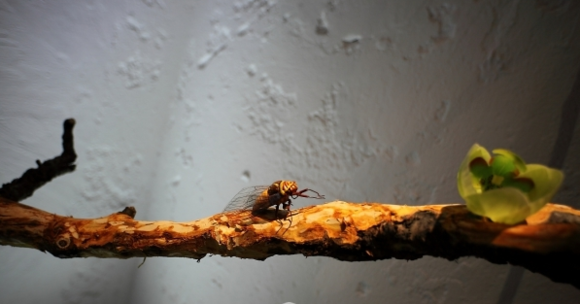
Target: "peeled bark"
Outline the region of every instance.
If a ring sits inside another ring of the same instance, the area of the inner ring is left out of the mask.
[[[526,223],[511,225],[495,223],[469,213],[464,205],[443,205],[407,206],[366,203],[335,202],[294,210],[291,214],[279,213],[283,218],[275,219],[273,210],[255,216],[249,211],[237,211],[219,214],[206,218],[189,222],[153,221],[134,220],[135,210],[131,206],[121,212],[94,219],[80,219],[60,216],[0,198],[0,244],[40,249],[61,258],[84,257],[119,258],[161,256],[200,259],[209,254],[262,260],[274,255],[301,254],[308,256],[326,256],[346,261],[363,261],[393,258],[413,260],[427,255],[445,258],[451,260],[466,256],[480,257],[494,263],[519,265],[547,276],[555,281],[570,283],[580,289],[580,278],[577,274],[580,268],[580,211],[561,205],[549,204],[538,213],[528,218]]]

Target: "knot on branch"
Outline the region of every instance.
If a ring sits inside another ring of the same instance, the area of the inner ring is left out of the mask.
[[[61,249],[64,249],[68,248],[71,243],[70,237],[66,236],[62,236],[58,238],[56,242],[57,247]]]

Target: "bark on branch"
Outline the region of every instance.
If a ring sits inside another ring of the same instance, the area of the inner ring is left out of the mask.
[[[336,202],[294,210],[286,220],[276,220],[272,211],[256,217],[248,211],[229,212],[190,222],[155,221],[156,222],[133,220],[135,209],[127,208],[121,212],[94,219],[79,219],[60,216],[21,204],[15,204],[0,197],[0,244],[40,249],[61,258],[84,257],[119,258],[161,256],[200,259],[209,254],[262,260],[274,255],[299,254],[306,256],[326,256],[346,261],[363,261],[393,258],[413,260],[428,255],[452,260],[465,256],[481,257],[493,263],[518,265],[545,275],[555,281],[569,283],[580,289],[580,211],[565,206],[550,204],[521,224],[509,225],[494,223],[469,213],[464,205],[443,205],[407,206],[366,203],[361,204]]]
[[[37,168],[29,169],[19,178],[15,179],[9,183],[3,184],[0,190],[0,196],[13,201],[18,202],[32,196],[35,190],[39,188],[57,176],[74,171],[76,167],[74,164],[77,156],[74,149],[73,133],[72,132],[75,124],[75,120],[71,118],[64,121],[63,126],[64,130],[62,138],[63,151],[61,155],[45,161],[36,160]]]

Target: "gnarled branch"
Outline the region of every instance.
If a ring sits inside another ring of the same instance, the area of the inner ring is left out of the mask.
[[[62,154],[52,159],[43,162],[36,160],[37,168],[29,169],[19,178],[15,179],[9,183],[3,184],[0,190],[0,196],[15,202],[21,201],[31,196],[35,190],[39,188],[57,176],[74,171],[76,167],[74,164],[77,156],[74,149],[73,133],[72,132],[75,124],[75,120],[71,118],[64,121],[63,126],[64,130],[62,138],[63,151]]]
[[[198,259],[210,254],[263,260],[273,255],[296,254],[326,256],[346,261],[363,261],[395,258],[412,260],[427,255],[445,258],[451,260],[464,256],[480,257],[494,263],[511,263],[545,275],[558,282],[566,282],[580,288],[579,264],[580,254],[580,211],[565,206],[550,204],[518,226],[499,224],[473,215],[462,205],[403,206],[368,203],[361,204],[336,202],[294,210],[285,220],[275,220],[273,211],[257,216],[245,211],[223,213],[191,222],[151,221],[133,220],[134,209],[128,208],[122,212],[95,219],[79,219],[55,215],[21,204],[14,204],[0,198],[0,244],[40,249],[62,258],[83,257],[122,258],[152,256],[183,257]]]
[[[258,216],[248,211],[229,212],[190,222],[148,221],[133,220],[136,213],[134,207],[127,207],[123,211],[95,219],[80,219],[60,216],[15,202],[30,196],[38,188],[58,175],[73,171],[76,157],[73,146],[73,118],[64,122],[63,154],[43,163],[37,160],[38,168],[29,170],[21,177],[0,188],[0,245],[35,248],[62,258],[85,257],[121,258],[155,256],[203,258],[207,253],[263,260],[275,254],[295,254],[328,256],[347,261],[362,261],[392,258],[415,259],[428,255],[445,258],[451,260],[464,256],[480,257],[494,263],[510,263],[543,274],[556,281],[570,283],[580,289],[580,262],[580,211],[565,206],[549,204],[522,224],[514,225],[499,224],[473,215],[462,205],[403,206],[365,203],[361,204],[338,202],[303,208],[286,215],[284,220],[276,219],[273,212],[266,212]]]

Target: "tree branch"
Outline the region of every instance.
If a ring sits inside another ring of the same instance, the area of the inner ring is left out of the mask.
[[[15,179],[9,183],[3,184],[0,190],[0,196],[15,202],[21,201],[31,196],[33,192],[57,176],[71,172],[75,170],[74,162],[77,156],[74,149],[73,135],[72,131],[75,124],[75,120],[71,118],[64,121],[64,132],[62,138],[63,151],[61,155],[49,160],[42,162],[39,160],[36,161],[38,167],[36,168],[27,170],[20,178]]]
[[[210,254],[262,260],[277,254],[302,254],[306,256],[326,256],[346,261],[363,261],[395,258],[412,260],[427,255],[453,260],[465,256],[480,257],[494,263],[519,265],[559,282],[567,282],[580,289],[580,219],[580,211],[565,206],[549,204],[524,223],[513,225],[494,223],[472,214],[462,205],[403,206],[376,204],[360,204],[337,202],[295,210],[290,214],[280,211],[287,219],[277,220],[272,210],[256,216],[249,211],[238,211],[219,214],[203,219],[182,223],[166,221],[147,222],[134,220],[136,212],[133,207],[127,207],[123,211],[95,219],[79,219],[52,214],[23,204],[14,203],[29,197],[37,189],[55,177],[74,170],[76,157],[73,145],[72,129],[75,123],[73,118],[64,122],[63,151],[61,155],[43,163],[37,160],[38,168],[28,170],[22,177],[2,186],[0,190],[0,245],[34,248],[61,258],[85,257],[122,258],[154,256],[181,257],[200,259]]]
[[[97,219],[79,219],[55,215],[21,204],[14,204],[0,197],[0,244],[40,249],[61,258],[84,257],[119,258],[161,256],[200,259],[209,254],[262,260],[274,255],[299,254],[306,256],[326,256],[346,261],[363,261],[393,258],[413,260],[428,255],[452,260],[465,256],[479,257],[498,264],[510,263],[543,274],[555,281],[569,283],[580,289],[580,262],[580,211],[565,206],[550,204],[521,224],[515,225],[498,224],[473,215],[462,205],[403,206],[368,203],[360,204],[336,202],[294,210],[285,220],[276,220],[272,211],[256,217],[248,211],[229,212],[190,222],[140,221],[132,219],[135,210],[130,207],[121,212]]]

